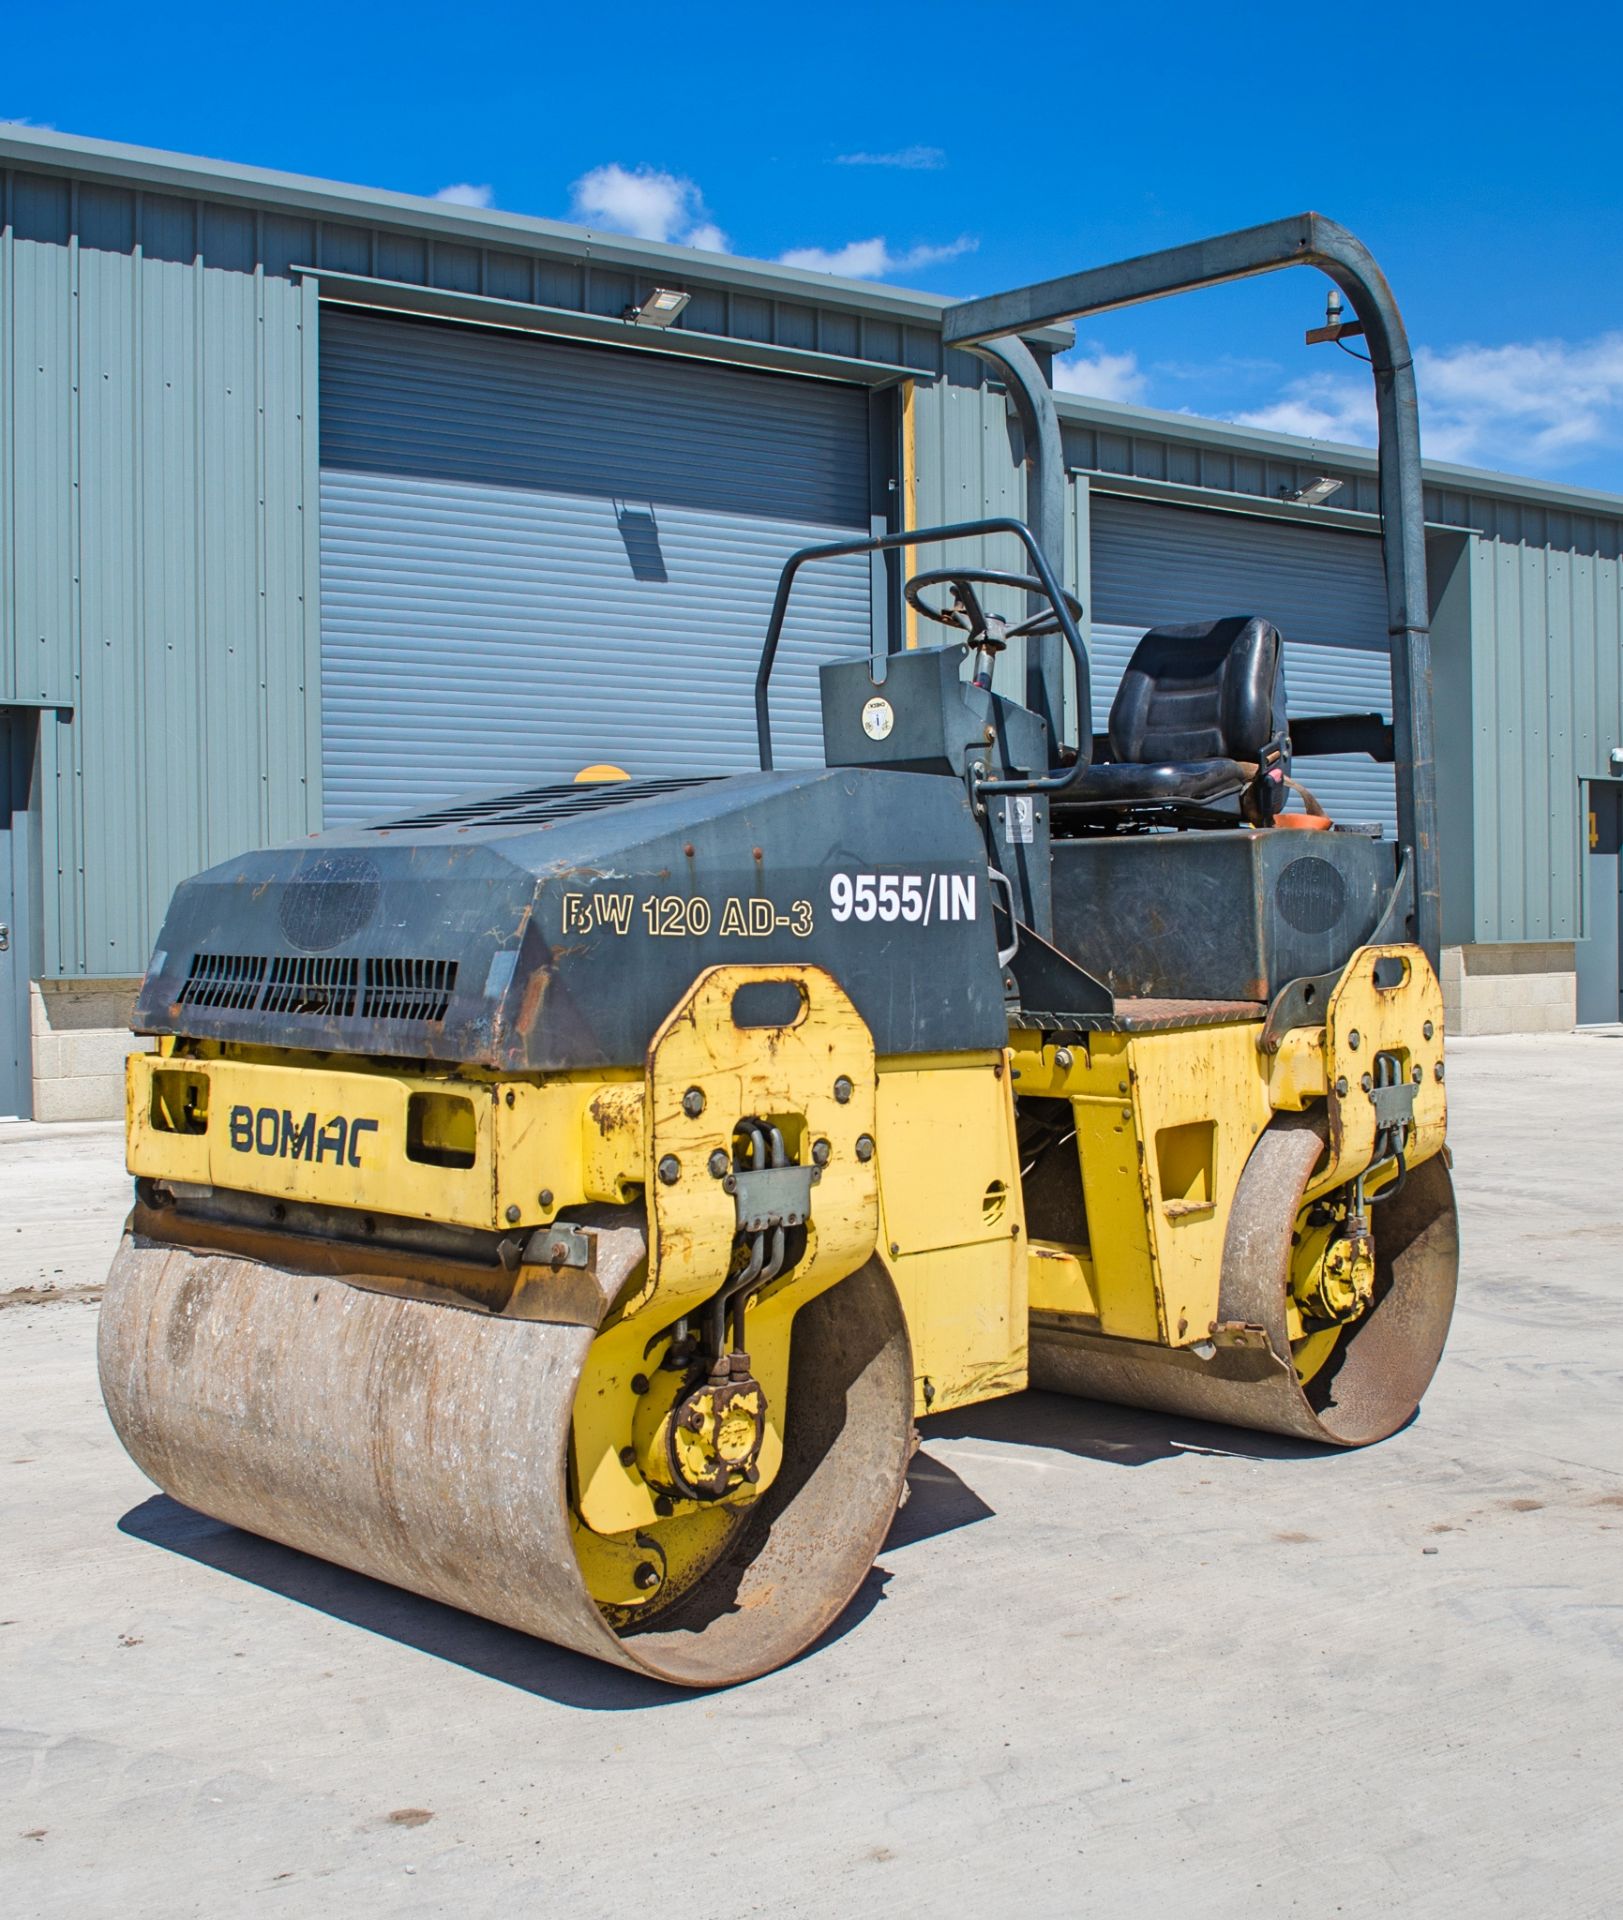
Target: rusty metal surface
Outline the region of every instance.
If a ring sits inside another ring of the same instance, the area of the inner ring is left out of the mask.
[[[836,1618],[866,1574],[898,1502],[910,1441],[911,1367],[905,1325],[889,1282],[874,1262],[808,1307],[797,1324],[786,1466],[753,1517],[737,1556],[660,1623],[627,1635],[611,1631],[583,1583],[571,1541],[566,1464],[571,1407],[595,1335],[587,1326],[508,1320],[372,1291],[244,1258],[169,1245],[128,1232],[107,1281],[98,1342],[103,1394],[116,1431],[141,1470],[176,1499],[218,1519],[598,1658],[685,1685],[723,1685],[768,1670],[799,1653]]]
[[[1286,1313],[1291,1233],[1303,1193],[1324,1146],[1313,1126],[1286,1118],[1269,1127],[1252,1155],[1238,1189],[1225,1244],[1217,1351],[1205,1362],[1193,1353],[1101,1338],[1049,1322],[1032,1325],[1031,1380],[1034,1386],[1344,1446],[1363,1445],[1386,1437],[1411,1417],[1440,1360],[1452,1313],[1458,1262],[1458,1234],[1450,1173],[1441,1153],[1413,1170],[1402,1192],[1375,1207],[1372,1216],[1377,1268],[1375,1305],[1342,1339],[1332,1361],[1304,1392],[1291,1365]]]
[[[597,1328],[613,1302],[597,1272],[566,1266],[535,1267],[516,1260],[511,1266],[455,1259],[439,1252],[412,1255],[395,1246],[281,1231],[249,1223],[198,1215],[178,1206],[158,1209],[138,1200],[129,1224],[137,1237],[148,1241],[257,1263],[288,1274],[343,1282],[351,1286],[505,1317]],[[646,1255],[646,1236],[639,1228],[634,1265]],[[575,1213],[610,1213],[609,1209],[575,1209]],[[620,1269],[603,1266],[604,1278]]]

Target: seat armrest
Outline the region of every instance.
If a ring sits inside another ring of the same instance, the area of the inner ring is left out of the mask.
[[[1377,713],[1301,717],[1291,720],[1289,729],[1292,754],[1305,757],[1362,753],[1381,763],[1390,764],[1394,756],[1393,725]]]

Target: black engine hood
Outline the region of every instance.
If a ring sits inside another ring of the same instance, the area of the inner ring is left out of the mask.
[[[308,1050],[472,1064],[516,1072],[640,1064],[653,1033],[701,970],[722,962],[825,964],[857,1002],[881,1052],[950,1051],[1003,1045],[1006,1025],[983,842],[959,781],[928,775],[840,768],[700,780],[642,781],[475,797],[410,818],[339,830],[231,860],[182,884],[175,894],[136,1007],[137,1030]]]

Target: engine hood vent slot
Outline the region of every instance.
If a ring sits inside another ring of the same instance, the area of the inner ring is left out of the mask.
[[[269,977],[260,1006],[260,1012],[318,1017],[348,1017],[354,1010],[359,964],[354,958],[282,957],[272,959]]]
[[[458,969],[457,961],[412,957],[335,957],[246,955],[197,952],[177,997],[178,1006],[226,1012],[256,1012],[296,1018],[348,1018],[359,1008],[362,1018],[390,1023],[436,1024],[444,1020],[454,993]]]
[[[363,1018],[393,1021],[442,1021],[455,988],[458,962],[412,959],[368,958],[365,963],[365,982],[362,1009]]]
[[[469,825],[494,826],[540,824],[690,790],[720,776],[676,776],[585,784],[553,785],[450,805],[414,816],[384,823],[389,830],[418,830]]]
[[[202,1009],[249,1010],[257,1006],[268,968],[267,957],[204,953],[193,955],[189,973],[177,996],[178,1004]]]

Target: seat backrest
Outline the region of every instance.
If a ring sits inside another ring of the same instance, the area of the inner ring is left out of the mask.
[[[1212,621],[1159,627],[1146,633],[1135,649],[1113,702],[1109,730],[1112,754],[1117,760],[1144,764],[1185,763],[1217,757],[1252,763],[1287,724],[1281,635],[1272,624],[1259,616],[1230,616]]]

